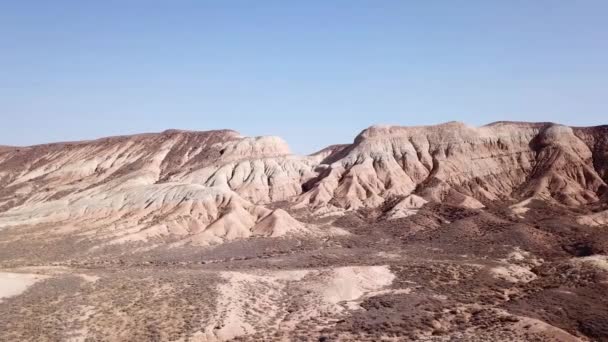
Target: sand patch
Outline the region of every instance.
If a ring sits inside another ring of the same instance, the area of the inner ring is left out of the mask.
[[[295,328],[301,322],[312,318],[338,314],[346,310],[359,309],[357,301],[368,294],[378,295],[382,289],[391,284],[395,277],[386,266],[359,266],[317,270],[265,271],[241,272],[221,272],[224,281],[218,286],[219,297],[217,301],[219,310],[210,321],[203,323],[206,327],[195,336],[197,341],[225,341],[239,336],[250,335],[262,330],[289,331]]]
[[[604,210],[606,211],[603,211],[591,214],[579,216],[576,221],[580,224],[586,225],[594,227],[603,226],[608,225],[608,210]]]
[[[374,266],[372,267],[344,267],[335,269],[331,274],[331,279],[325,284],[321,285],[326,287],[322,291],[324,301],[328,303],[338,303],[344,301],[351,301],[362,297],[365,293],[378,290],[383,287],[391,284],[395,277],[386,266]]]
[[[527,199],[513,205],[509,207],[512,211],[514,213],[520,217],[524,218],[524,216],[530,209],[528,206],[534,198],[535,197],[532,197]]]
[[[5,272],[0,272],[0,302],[5,298],[16,296],[23,292],[29,287],[41,280],[48,278],[49,277],[41,275],[33,274],[11,273]]]
[[[409,195],[393,207],[386,215],[390,219],[395,219],[407,217],[411,216],[416,214],[421,207],[428,202],[428,201],[421,197],[416,195]]]
[[[550,341],[571,342],[579,342],[584,340],[570,334],[564,330],[544,322],[540,320],[528,317],[517,316],[520,320],[515,325],[516,331],[526,331],[534,333],[541,334],[547,337]]]
[[[74,273],[74,270],[72,268],[65,266],[27,266],[11,269],[9,270],[20,272],[27,272],[36,273],[31,275],[39,276],[43,278],[47,278],[49,277],[68,274],[73,275],[79,277],[85,281],[93,283],[100,279],[100,277],[96,275],[87,274],[83,273]],[[21,273],[15,273],[18,274],[23,274]]]
[[[222,272],[221,277],[226,281],[219,285],[218,311],[202,333],[198,335],[201,341],[222,341],[229,340],[235,337],[254,333],[258,327],[273,328],[278,328],[281,311],[285,310],[281,299],[288,294],[284,293],[288,282],[301,280],[309,271],[286,271],[284,272],[263,272],[258,274],[239,272]]]
[[[514,283],[522,282],[525,283],[529,282],[537,278],[536,274],[530,271],[528,268],[516,265],[509,265],[505,266],[501,266],[495,267],[490,270],[491,274],[496,278],[508,281]]]
[[[572,262],[577,263],[584,263],[589,264],[595,267],[608,272],[608,256],[604,255],[590,255],[592,256],[583,257],[572,259]]]

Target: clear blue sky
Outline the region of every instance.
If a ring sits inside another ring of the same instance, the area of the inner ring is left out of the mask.
[[[373,124],[423,125],[453,120],[479,125],[498,120],[553,121],[576,125],[594,125],[608,122],[608,1],[540,0],[433,1],[379,0],[236,1],[226,0],[159,1],[149,0],[57,1],[0,0],[0,144],[20,145],[178,128],[197,130],[232,128],[246,135],[278,135],[284,137],[296,152],[309,153],[331,143],[350,142],[360,130]]]

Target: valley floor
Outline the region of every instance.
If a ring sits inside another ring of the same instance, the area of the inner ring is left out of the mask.
[[[303,237],[259,238],[237,240],[212,247],[162,247],[137,244],[95,248],[90,241],[58,241],[50,244],[43,239],[27,239],[45,227],[0,231],[0,341],[409,341],[608,341],[608,266],[606,229],[581,226],[569,220],[571,213],[540,205],[522,216],[515,216],[499,208],[476,210],[428,204],[415,215],[395,220],[383,220],[379,212],[362,210],[323,220],[307,218],[319,225],[327,223],[345,230],[348,235],[309,239]],[[292,213],[301,220],[307,220],[306,212]]]

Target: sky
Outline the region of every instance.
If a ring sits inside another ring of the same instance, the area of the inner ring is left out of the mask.
[[[295,153],[308,154],[334,143],[350,143],[362,129],[375,124],[424,125],[456,120],[476,126],[499,120],[550,121],[579,126],[608,124],[608,0],[577,0],[441,1],[335,0],[277,1],[255,0],[112,0],[96,1],[0,0],[0,145],[27,145],[56,141],[79,140],[113,135],[160,131],[170,128],[196,130],[232,128],[246,135],[277,135],[285,138]]]

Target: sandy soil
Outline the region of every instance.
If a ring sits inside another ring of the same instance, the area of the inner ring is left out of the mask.
[[[83,242],[56,240],[51,244],[41,239],[16,239],[12,231],[0,231],[2,279],[18,279],[20,293],[15,292],[0,303],[0,340],[38,341],[89,340],[120,341],[342,341],[603,341],[608,339],[608,305],[605,294],[608,289],[608,274],[606,270],[608,231],[577,225],[573,215],[531,202],[529,211],[515,213],[499,208],[470,209],[428,203],[412,215],[397,219],[385,219],[383,213],[366,210],[352,211],[329,219],[292,212],[303,224],[339,228],[348,234],[244,239],[213,246],[152,247],[142,244],[91,249]]]
[[[29,287],[37,282],[46,278],[46,276],[32,274],[14,273],[0,272],[0,301],[5,298],[19,295],[23,292]]]

